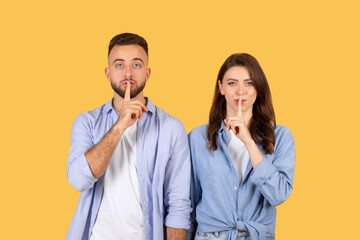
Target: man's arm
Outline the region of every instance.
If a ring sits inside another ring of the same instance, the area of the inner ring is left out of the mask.
[[[98,178],[103,175],[116,148],[121,137],[127,128],[134,124],[137,118],[141,118],[143,113],[149,109],[147,107],[138,101],[130,101],[130,88],[131,86],[128,82],[123,103],[120,110],[118,120],[114,125],[99,143],[91,149],[84,154],[86,158],[90,167],[92,173],[95,178]]]
[[[170,142],[172,150],[170,154],[165,173],[164,188],[164,202],[166,213],[164,225],[167,227],[167,239],[185,239],[186,235],[186,231],[190,226],[190,214],[191,210],[190,193],[191,166],[188,142],[186,131],[180,121],[176,120],[170,128],[172,128],[172,134]]]
[[[92,131],[92,124],[86,114],[82,114],[77,117],[74,122],[71,133],[71,144],[68,162],[67,165],[67,176],[70,183],[76,190],[83,191],[92,187],[97,180],[105,171],[113,153],[123,133],[127,127],[132,125],[136,121],[136,117],[141,119],[143,112],[147,111],[147,107],[138,101],[130,101],[130,89],[128,84],[129,91],[127,88],[126,96],[127,100],[123,102],[120,111],[118,120],[98,144],[94,146]]]
[[[108,165],[112,155],[113,154],[120,139],[122,135],[126,129],[122,128],[117,121],[115,124],[108,132],[100,142],[91,149],[84,154],[87,160],[94,178],[98,178],[103,175]]]
[[[187,233],[185,229],[179,229],[168,227],[167,226],[166,234],[167,238],[165,239],[170,240],[185,240],[186,234]]]

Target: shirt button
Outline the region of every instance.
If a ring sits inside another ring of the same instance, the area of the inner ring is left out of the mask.
[[[141,142],[141,139],[139,139],[138,142]]]
[[[234,187],[235,190],[237,190],[237,187]]]
[[[148,221],[144,222],[147,224],[148,224]]]

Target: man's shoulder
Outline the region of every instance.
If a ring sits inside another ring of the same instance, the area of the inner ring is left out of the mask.
[[[104,123],[101,120],[107,112],[109,112],[110,109],[108,109],[109,102],[108,102],[92,110],[84,112],[76,116],[73,126],[87,126],[87,128],[91,129],[95,127],[97,124],[98,123]]]
[[[89,111],[84,112],[78,115],[77,118],[87,119],[91,120],[98,119],[103,113],[107,113],[110,109],[107,109],[109,104],[109,102],[99,106],[99,107]]]
[[[179,127],[184,128],[184,126],[182,122],[177,118],[164,111],[164,110],[156,106],[155,105],[156,113],[157,117],[159,118],[161,123],[170,126]]]

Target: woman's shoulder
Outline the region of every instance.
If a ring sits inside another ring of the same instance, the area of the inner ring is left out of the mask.
[[[280,137],[287,136],[287,137],[292,136],[292,134],[288,127],[281,125],[276,125],[275,130],[275,135],[276,137]]]
[[[291,132],[288,127],[280,125],[277,125],[275,129],[275,145],[280,146],[278,145],[282,145],[286,143],[292,143],[293,145],[294,140],[293,136]]]
[[[189,135],[190,137],[193,136],[197,136],[206,135],[207,127],[208,129],[208,124],[204,124],[204,125],[199,126],[190,131]]]
[[[206,149],[207,144],[206,144],[208,141],[207,136],[207,132],[208,124],[203,124],[205,125],[202,125],[193,129],[188,135],[190,148],[193,150],[191,151],[205,151]]]

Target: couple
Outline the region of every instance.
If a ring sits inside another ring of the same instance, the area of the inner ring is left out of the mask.
[[[82,192],[66,238],[71,239],[109,240],[114,239],[141,240],[227,239],[231,240],[248,239],[274,239],[276,206],[287,199],[292,189],[295,159],[294,141],[291,132],[285,127],[276,125],[269,87],[265,76],[257,60],[249,54],[232,54],[224,63],[220,69],[216,82],[215,93],[208,123],[191,131],[188,138],[182,123],[157,107],[143,95],[143,90],[151,72],[148,66],[148,46],[146,40],[136,34],[124,33],[116,36],[110,41],[108,53],[108,66],[104,71],[114,91],[114,97],[109,102],[94,110],[79,115],[74,122],[71,134],[71,145],[67,167],[68,180],[73,187]]]

